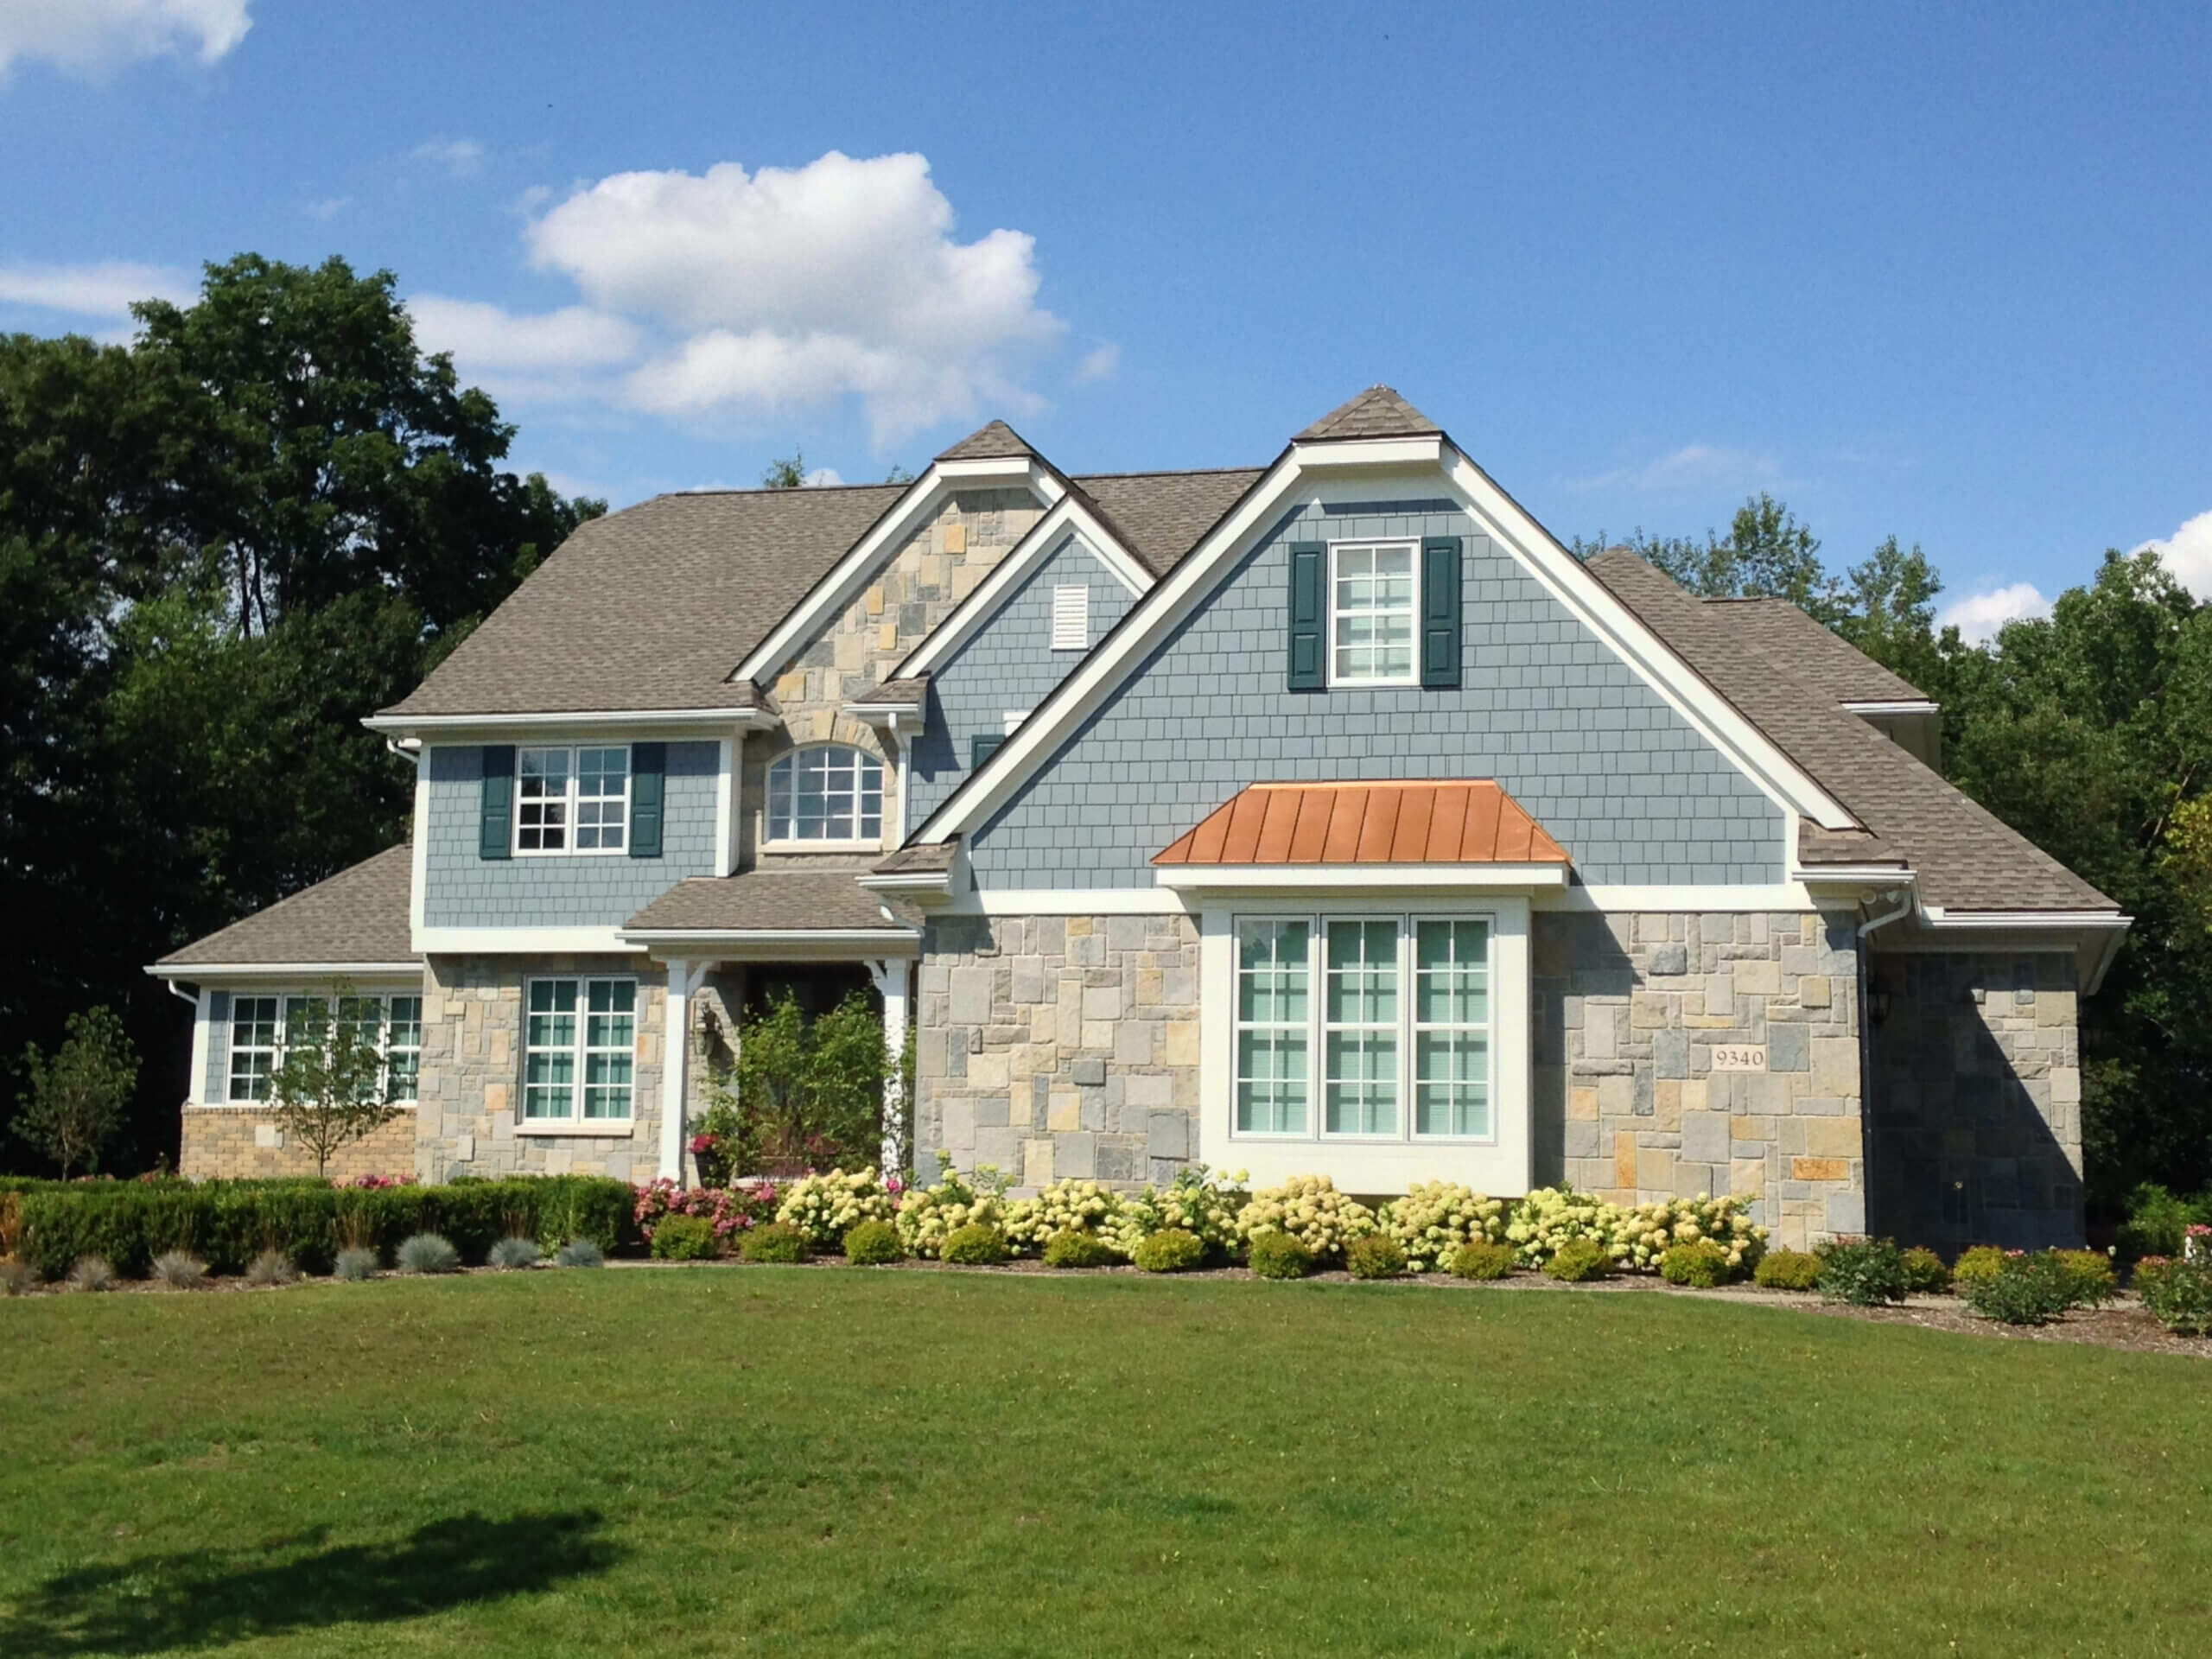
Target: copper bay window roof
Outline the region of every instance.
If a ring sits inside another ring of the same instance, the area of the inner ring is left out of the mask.
[[[1572,864],[1567,851],[1494,779],[1312,783],[1264,783],[1249,785],[1154,856],[1154,865]]]

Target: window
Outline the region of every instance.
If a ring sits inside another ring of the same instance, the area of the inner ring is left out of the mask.
[[[526,1006],[524,1118],[526,1122],[627,1122],[632,1116],[636,981],[626,978],[556,978],[529,981]]]
[[[1235,925],[1236,1019],[1233,1133],[1243,1137],[1492,1141],[1490,992],[1492,929],[1488,918],[1360,915],[1327,918],[1237,918]],[[1312,1057],[1318,1052],[1320,1111],[1312,1113]],[[1307,994],[1318,976],[1320,995]]]
[[[620,853],[626,849],[631,763],[628,747],[521,748],[517,755],[516,852],[520,853]]]
[[[1414,684],[1418,543],[1408,542],[1334,543],[1331,550],[1331,683],[1337,684]]]
[[[330,1020],[329,1000],[321,995],[301,994],[234,996],[232,1006],[226,1099],[232,1102],[266,1101],[273,1096],[273,1081],[286,1052]],[[408,1104],[417,1099],[421,1045],[421,996],[346,995],[337,1001],[337,1027],[379,1048],[385,1059],[382,1086],[385,1099]]]
[[[1086,651],[1090,645],[1089,609],[1090,588],[1086,585],[1060,585],[1053,588],[1051,648],[1054,651]]]
[[[792,751],[772,764],[768,772],[766,840],[770,842],[880,842],[885,771],[880,761],[860,749],[842,746],[819,746]]]

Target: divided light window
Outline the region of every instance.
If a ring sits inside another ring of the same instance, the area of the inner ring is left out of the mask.
[[[226,1100],[235,1103],[270,1100],[274,1080],[288,1050],[330,1022],[330,1001],[325,996],[302,993],[232,996],[229,1031]],[[411,1103],[417,1096],[422,1036],[422,998],[411,995],[343,996],[337,1001],[336,1020],[340,1029],[360,1035],[380,1049],[385,1061],[382,1083],[385,1099]]]
[[[632,757],[626,746],[594,747],[527,747],[518,750],[514,850],[518,854],[566,853],[620,853],[626,850]]]
[[[771,842],[802,842],[878,843],[881,840],[884,769],[880,760],[860,749],[842,745],[820,745],[792,751],[775,761],[768,770],[766,840]]]
[[[1234,1133],[1241,1136],[1300,1139],[1490,1141],[1495,1138],[1490,1049],[1491,925],[1486,918],[1363,915],[1353,917],[1237,918],[1235,924],[1236,965]]]
[[[1419,543],[1408,541],[1337,543],[1331,547],[1331,682],[1337,685],[1416,683],[1415,651]]]
[[[527,1122],[626,1122],[632,1117],[637,984],[633,978],[561,978],[531,979],[527,991],[523,1119]]]

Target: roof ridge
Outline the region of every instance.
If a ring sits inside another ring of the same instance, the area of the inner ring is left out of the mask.
[[[1246,472],[1264,473],[1267,469],[1265,463],[1185,468],[1139,469],[1126,471],[1068,474],[1068,477],[1077,481],[1087,480],[1212,476]]]
[[[702,486],[695,488],[663,491],[644,499],[647,501],[726,495],[747,496],[824,494],[837,492],[892,488],[902,490],[909,487],[913,480],[868,483],[808,484],[792,486]]]

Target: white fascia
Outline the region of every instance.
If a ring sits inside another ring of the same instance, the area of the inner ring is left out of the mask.
[[[416,926],[412,943],[423,954],[633,954],[642,948],[628,944],[617,928],[610,926]]]
[[[733,680],[766,683],[853,599],[887,559],[960,488],[988,485],[1025,487],[1048,505],[1057,503],[1066,492],[1050,468],[1031,456],[934,462],[732,674]]]
[[[1028,575],[1048,560],[1071,535],[1076,537],[1133,596],[1141,596],[1153,583],[1152,576],[1129,550],[1072,494],[1064,495],[964,601],[890,673],[891,679],[912,678],[933,671],[957,652],[995,614],[1002,602]]]
[[[2133,916],[2112,911],[1954,911],[1940,906],[1923,906],[1920,912],[1921,925],[1935,931],[2108,931],[2123,933],[2133,924]]]
[[[1847,712],[1871,719],[1917,716],[1932,716],[1941,713],[1941,705],[1934,700],[1899,700],[1844,701],[1840,706]]]
[[[1165,866],[1155,870],[1159,886],[1182,892],[1370,892],[1380,889],[1417,894],[1427,893],[1530,893],[1562,889],[1567,886],[1567,867],[1554,863],[1504,863],[1453,865],[1427,863],[1378,864]]]
[[[919,931],[901,926],[897,928],[781,929],[650,929],[625,931],[621,936],[635,948],[649,950],[656,959],[790,960],[855,960],[919,957]]]
[[[1439,437],[1294,445],[1185,559],[1151,589],[1116,628],[914,836],[917,842],[937,842],[980,826],[1025,782],[1030,771],[1110,695],[1123,677],[1211,591],[1220,575],[1273,526],[1300,486],[1331,482],[1342,475],[1433,467],[1470,516],[1786,812],[1836,829],[1859,828],[1859,821],[1750,721],[1464,454]]]
[[[281,980],[318,981],[334,979],[420,979],[425,966],[421,961],[401,962],[332,963],[328,962],[151,964],[143,969],[149,976],[167,981],[195,982],[234,980]]]
[[[743,729],[771,729],[779,723],[773,715],[758,708],[619,710],[425,715],[382,715],[364,717],[361,725],[373,731],[435,741],[524,733],[550,736],[564,734],[600,734],[613,731],[645,731],[672,735],[715,736],[726,734],[734,724]]]

